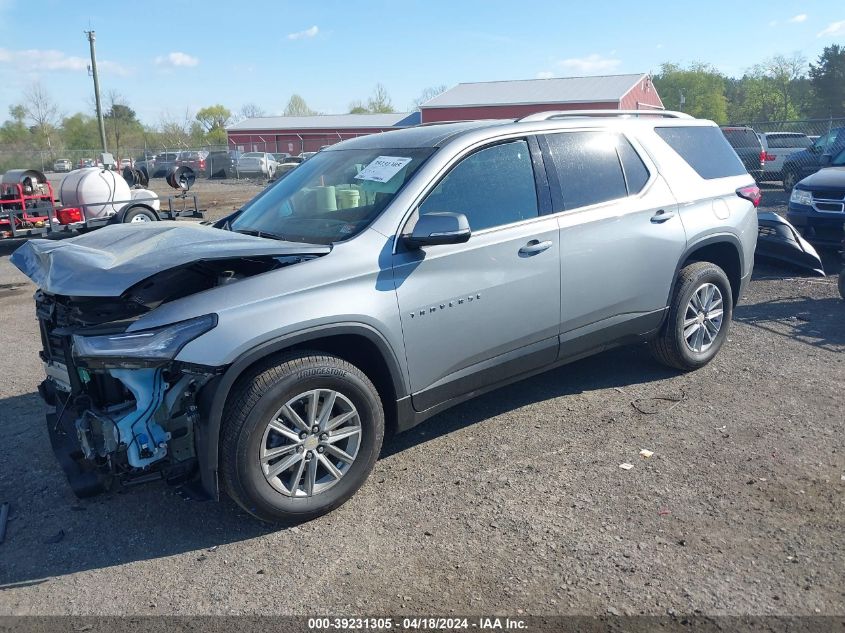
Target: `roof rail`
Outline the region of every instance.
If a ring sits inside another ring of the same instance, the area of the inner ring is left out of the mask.
[[[584,110],[552,111],[540,112],[528,115],[517,120],[517,122],[521,122],[544,121],[559,118],[578,117],[629,117],[652,116],[667,118],[692,119],[693,117],[685,113],[673,111],[657,110],[623,110],[598,109],[594,110]]]

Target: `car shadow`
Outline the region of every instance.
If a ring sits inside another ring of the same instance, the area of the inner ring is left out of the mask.
[[[808,345],[835,352],[845,351],[845,301],[838,297],[820,298],[812,298],[804,296],[778,298],[752,304],[741,304],[736,307],[733,317],[734,321],[759,328],[778,337],[797,341]]]
[[[10,502],[11,510],[5,542],[0,545],[0,590],[36,584],[52,577],[192,552],[199,561],[218,546],[247,540],[279,531],[279,527],[258,522],[225,497],[219,503],[184,500],[176,490],[158,482],[80,500],[73,496],[50,448],[44,420],[45,409],[38,395],[33,393],[0,400],[0,463],[0,502]],[[516,383],[448,410],[407,432],[390,438],[382,451],[382,459],[480,421],[520,407],[568,395],[611,387],[657,381],[677,374],[652,362],[641,347],[616,349]]]

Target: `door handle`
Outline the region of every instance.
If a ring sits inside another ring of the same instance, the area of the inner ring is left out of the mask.
[[[532,240],[518,250],[521,256],[528,256],[540,253],[546,250],[552,246],[553,242],[549,240],[541,242],[538,240]]]
[[[662,209],[656,212],[651,218],[650,221],[657,224],[662,223],[674,217],[676,212],[672,211],[666,211]]]

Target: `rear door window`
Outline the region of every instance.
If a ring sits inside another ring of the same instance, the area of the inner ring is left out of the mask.
[[[688,164],[704,179],[713,179],[747,174],[745,167],[718,127],[709,126],[673,126],[671,127],[655,127],[655,133],[662,139]]]
[[[620,142],[620,135],[612,133],[588,131],[552,134],[545,137],[547,142],[560,188],[562,192],[564,209],[568,210],[626,197],[627,191],[625,176],[617,149]],[[637,172],[636,167],[632,160],[632,171]]]
[[[476,231],[538,217],[539,211],[535,178],[528,144],[524,139],[484,148],[466,157],[451,170],[426,198],[418,209],[420,214],[442,211],[463,213],[467,217],[471,230]]]

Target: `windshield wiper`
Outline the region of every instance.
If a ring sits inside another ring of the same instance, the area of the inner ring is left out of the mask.
[[[281,235],[266,231],[262,231],[250,229],[235,229],[233,232],[264,238],[274,239],[278,240],[287,241],[285,237]]]

